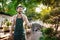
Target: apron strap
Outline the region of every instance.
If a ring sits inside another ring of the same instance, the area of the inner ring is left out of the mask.
[[[17,13],[16,20],[18,18],[18,14]],[[23,19],[23,15],[21,15],[22,20]]]

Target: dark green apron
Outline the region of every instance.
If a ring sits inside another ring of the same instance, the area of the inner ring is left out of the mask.
[[[23,26],[23,18],[16,18],[16,24],[14,32],[14,40],[25,40],[25,36]]]

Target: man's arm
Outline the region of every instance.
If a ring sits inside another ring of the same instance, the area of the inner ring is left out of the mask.
[[[12,34],[12,31],[14,26],[14,22],[13,22],[11,27],[10,28],[10,34]]]
[[[30,27],[31,25],[28,20],[27,16],[25,14],[23,17],[26,25]]]
[[[12,22],[11,20],[12,24],[10,28],[10,33],[11,35],[15,24],[15,16],[13,16],[12,18]]]

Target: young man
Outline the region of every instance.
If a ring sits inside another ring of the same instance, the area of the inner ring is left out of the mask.
[[[10,30],[10,36],[12,36],[12,28],[15,24],[14,36],[14,40],[25,40],[25,37],[23,25],[24,20],[25,22],[28,26],[32,26],[29,24],[29,22],[26,15],[23,14],[23,7],[22,6],[18,6],[16,10],[17,10],[17,15],[13,16],[12,26]]]

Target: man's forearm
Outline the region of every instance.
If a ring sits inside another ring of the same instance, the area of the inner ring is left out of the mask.
[[[10,28],[10,34],[12,34],[13,30],[14,23]]]
[[[12,23],[12,26],[10,28],[10,33],[12,34],[13,29],[14,25],[14,23]]]
[[[12,34],[12,27],[10,27],[10,34]]]

